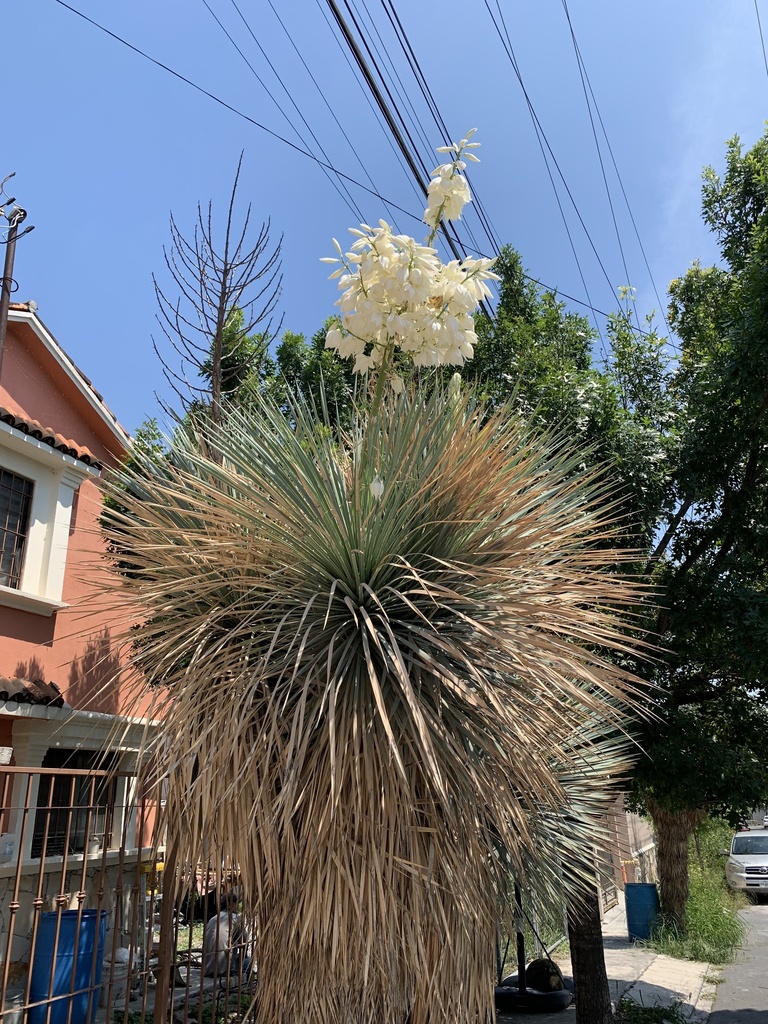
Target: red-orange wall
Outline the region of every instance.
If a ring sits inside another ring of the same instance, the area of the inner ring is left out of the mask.
[[[120,685],[110,682],[127,659],[117,642],[128,626],[124,613],[115,606],[115,580],[107,572],[103,562],[103,542],[99,534],[100,494],[98,483],[87,479],[79,489],[71,527],[62,600],[71,606],[49,617],[0,606],[0,674],[55,681],[72,707],[110,713],[139,713],[128,706],[128,675],[123,671]],[[91,452],[108,466],[123,452],[119,438],[103,423],[64,372],[58,367],[28,326],[9,323],[0,389],[0,402],[16,415],[37,420]]]
[[[81,447],[86,447],[101,461],[113,464],[122,457],[124,449],[119,439],[104,422],[65,372],[45,349],[29,324],[10,321],[8,326],[0,385],[0,403],[17,415],[33,419],[74,441]]]

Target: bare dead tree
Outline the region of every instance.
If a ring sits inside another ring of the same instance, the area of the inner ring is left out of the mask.
[[[179,358],[179,369],[174,369],[152,338],[166,378],[186,410],[194,402],[206,402],[213,423],[221,424],[222,399],[231,393],[260,355],[247,341],[257,330],[266,345],[281,330],[282,318],[273,329],[273,319],[281,292],[281,236],[273,248],[270,243],[270,219],[263,223],[253,239],[250,203],[239,227],[235,223],[235,204],[243,157],[241,152],[230,197],[222,248],[214,242],[213,209],[210,200],[205,211],[198,203],[197,220],[191,240],[184,236],[171,213],[170,218],[171,245],[163,250],[165,265],[179,294],[174,300],[152,275],[159,311],[157,318],[166,340]]]

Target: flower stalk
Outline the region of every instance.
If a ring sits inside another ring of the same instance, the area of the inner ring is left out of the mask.
[[[398,354],[411,359],[415,366],[460,365],[473,356],[476,339],[473,314],[480,302],[491,294],[488,282],[498,279],[491,269],[495,260],[487,258],[456,260],[443,264],[432,244],[440,224],[459,218],[464,207],[472,198],[463,173],[467,160],[478,161],[473,151],[480,143],[470,142],[474,129],[458,143],[437,150],[454,154],[452,160],[436,168],[428,188],[428,205],[423,218],[430,230],[424,245],[409,236],[395,233],[388,223],[381,219],[377,227],[363,224],[360,229],[350,229],[356,240],[346,254],[334,238],[337,255],[323,261],[340,265],[330,276],[339,281],[339,323],[327,332],[326,347],[336,351],[341,358],[353,358],[356,373],[377,372],[374,410],[381,400],[381,377],[388,378],[396,389],[400,380],[395,371]]]

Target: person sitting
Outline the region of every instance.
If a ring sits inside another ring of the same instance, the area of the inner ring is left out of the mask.
[[[216,977],[229,974],[247,974],[250,966],[250,960],[245,954],[247,938],[241,915],[237,913],[238,897],[234,891],[229,891],[223,898],[223,905],[218,914],[210,918],[205,927],[203,941],[203,972],[206,977]]]

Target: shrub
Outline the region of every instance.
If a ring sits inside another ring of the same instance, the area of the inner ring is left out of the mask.
[[[725,881],[723,857],[717,852],[730,844],[732,829],[728,823],[718,819],[706,819],[698,828],[691,841],[689,873],[690,890],[687,906],[687,929],[685,933],[669,922],[662,920],[649,943],[652,948],[675,957],[717,964],[731,962],[743,939],[744,927],[737,911],[746,904],[743,896],[730,890]]]

